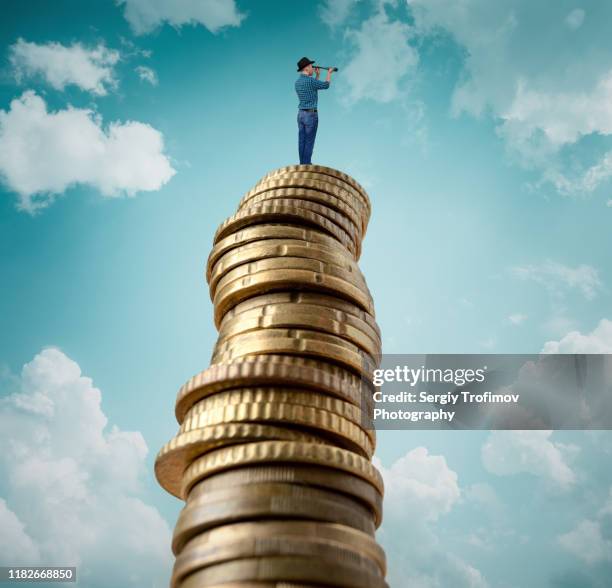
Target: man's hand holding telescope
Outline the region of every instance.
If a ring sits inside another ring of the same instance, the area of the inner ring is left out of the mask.
[[[326,68],[322,66],[314,66],[315,74],[316,79],[319,79],[320,75],[321,69],[327,69],[327,76],[326,81],[331,81],[331,76],[332,72],[338,71],[338,68],[334,67],[328,67]]]

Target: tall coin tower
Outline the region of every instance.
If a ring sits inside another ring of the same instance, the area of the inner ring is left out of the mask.
[[[335,169],[316,165],[292,165],[270,172],[240,200],[238,211],[218,227],[206,269],[218,335],[210,366],[186,382],[178,392],[175,413],[180,426],[177,435],[159,451],[154,468],[161,487],[186,502],[176,524],[171,547],[176,557],[171,583],[172,588],[330,587],[385,588],[386,556],[373,537],[382,519],[383,482],[371,459],[376,445],[372,419],[373,370],[378,366],[381,340],[370,292],[357,263],[371,210],[368,194],[353,178]]]

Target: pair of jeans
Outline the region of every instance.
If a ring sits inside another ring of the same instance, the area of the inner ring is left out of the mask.
[[[310,164],[315,141],[316,134],[318,126],[318,112],[311,112],[304,110],[298,110],[297,120],[299,133],[298,134],[298,144],[300,164]]]

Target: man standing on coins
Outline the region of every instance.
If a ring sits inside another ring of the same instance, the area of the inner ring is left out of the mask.
[[[300,74],[295,83],[295,89],[299,100],[297,120],[299,133],[298,142],[300,164],[310,164],[318,125],[318,112],[317,108],[318,90],[329,88],[333,68],[328,68],[326,81],[319,81],[320,67],[313,68],[313,62],[306,57],[302,57],[297,64],[297,70]],[[311,77],[314,71],[317,77]]]

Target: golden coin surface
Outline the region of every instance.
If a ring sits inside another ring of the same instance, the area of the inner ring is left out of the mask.
[[[308,199],[294,197],[286,198],[275,198],[269,199],[264,197],[270,190],[266,190],[252,197],[242,206],[238,210],[238,214],[243,211],[250,210],[261,207],[271,207],[284,208],[296,207],[302,210],[307,211],[324,218],[340,229],[345,234],[349,236],[354,248],[355,257],[359,258],[361,251],[365,231],[363,227],[363,222],[358,221],[356,222],[349,216],[328,205],[324,205],[319,201]]]
[[[280,199],[294,199],[310,200],[319,204],[333,208],[337,212],[342,214],[351,220],[352,223],[360,229],[360,237],[362,240],[365,232],[366,212],[362,205],[353,198],[349,198],[342,192],[333,195],[327,192],[298,187],[296,188],[288,187],[290,188],[272,188],[251,196],[242,203],[250,205],[256,203]]]
[[[312,243],[322,244],[337,250],[337,239],[322,230],[312,229],[290,224],[260,224],[237,231],[220,240],[212,249],[207,260],[207,279],[218,259],[223,255],[235,248],[251,243],[273,239],[296,240]]]
[[[342,249],[332,249],[325,246],[306,242],[275,240],[252,243],[232,250],[220,258],[214,267],[208,280],[212,300],[217,285],[222,278],[237,268],[243,267],[247,274],[247,265],[269,258],[305,258],[336,266],[350,273],[353,279],[358,282],[367,290],[367,285],[364,277],[355,261],[348,253],[344,254]]]
[[[221,363],[239,356],[263,353],[283,353],[318,357],[333,361],[354,370],[357,374],[371,379],[374,370],[377,366],[375,358],[347,340],[340,337],[322,332],[302,329],[270,328],[260,331],[255,331],[236,335],[226,339],[219,339],[214,349],[211,363]]]
[[[362,330],[352,324],[348,316],[342,321],[325,314],[324,309],[308,309],[300,305],[287,305],[290,307],[284,309],[277,307],[270,314],[250,313],[243,313],[232,319],[227,319],[227,314],[223,319],[219,331],[219,340],[225,340],[238,334],[256,331],[260,332],[272,328],[287,328],[316,330],[343,338],[357,346],[373,357],[381,354],[380,344],[374,340]]]
[[[371,509],[375,516],[375,520],[377,527],[382,520],[382,496],[372,484],[352,474],[330,468],[296,464],[292,465],[272,465],[243,467],[216,474],[196,484],[191,490],[189,498],[205,495],[209,492],[231,487],[267,482],[283,482],[332,489],[349,495],[361,501]]]
[[[314,487],[283,482],[275,482],[265,481],[251,484],[220,488],[206,493],[190,493],[182,512],[186,513],[191,510],[195,510],[210,503],[216,503],[221,504],[225,501],[234,499],[239,500],[276,497],[288,497],[303,501],[307,509],[310,501],[315,499],[331,501],[338,505],[345,506],[354,511],[359,513],[368,520],[372,518],[372,511],[360,501],[349,495],[329,488]]]
[[[372,463],[367,459],[353,452],[341,448],[314,443],[291,442],[281,441],[263,441],[232,446],[215,450],[200,457],[191,463],[185,471],[183,478],[183,495],[187,495],[193,485],[201,480],[219,472],[246,465],[281,463],[298,463],[329,467],[348,472],[364,479],[376,487],[380,493],[384,494],[384,486],[381,475]]]
[[[374,391],[367,381],[347,370],[324,361],[308,358],[270,354],[248,356],[239,358],[226,364],[213,365],[190,378],[178,391],[175,410],[177,421],[181,423],[190,407],[201,399],[221,391],[242,386],[265,385],[285,385],[322,391],[359,406],[371,398]]]
[[[303,174],[279,175],[262,180],[242,198],[238,208],[249,206],[255,196],[273,189],[300,188],[314,190],[327,193],[333,196],[353,203],[355,207],[361,206],[363,211],[362,222],[358,224],[364,237],[371,212],[366,201],[361,194],[352,187],[341,181],[320,174],[304,173]]]
[[[266,200],[258,202],[250,202],[240,210],[247,210],[253,208],[271,206],[284,207],[296,207],[305,210],[309,210],[316,214],[323,216],[343,230],[348,234],[358,250],[361,248],[362,235],[362,231],[360,223],[354,223],[344,214],[326,205],[306,199],[291,198]]]
[[[236,279],[222,287],[218,284],[213,302],[214,308],[215,323],[218,328],[225,313],[238,304],[254,296],[293,289],[307,290],[320,293],[337,295],[358,306],[370,314],[375,313],[371,295],[360,287],[340,277],[307,269],[281,268],[265,270]]]
[[[279,305],[286,304],[298,304],[307,307],[330,309],[344,314],[356,317],[367,324],[374,332],[373,336],[377,341],[381,342],[381,331],[373,316],[349,301],[334,296],[312,292],[305,292],[295,291],[293,292],[277,292],[253,297],[237,305],[226,313],[226,317],[231,318],[237,314],[257,308],[268,307],[272,309]]]
[[[348,184],[340,180],[321,174],[304,172],[306,173],[284,174],[279,174],[272,176],[263,179],[244,195],[241,201],[240,205],[244,205],[250,197],[268,189],[280,189],[289,187],[302,188],[324,191],[336,196],[354,200],[355,203],[362,206],[365,210],[366,216],[366,223],[369,218],[371,211],[369,200],[360,192]]]
[[[348,585],[352,588],[388,588],[386,582],[381,578],[367,573],[353,567],[331,562],[323,561],[312,558],[284,556],[286,557],[267,557],[237,560],[207,567],[188,575],[180,585],[181,588],[199,588],[225,582],[248,581],[283,581],[312,583],[344,588]]]
[[[363,207],[359,205],[355,199],[351,199],[339,190],[332,194],[326,191],[309,189],[311,188],[292,187],[282,188],[270,187],[258,193],[250,196],[244,202],[239,209],[251,206],[257,206],[265,204],[275,204],[283,202],[296,202],[299,206],[301,202],[310,202],[317,206],[321,206],[346,219],[352,228],[349,233],[354,234],[360,245],[364,238],[367,226],[366,214]],[[317,212],[316,208],[312,209]]]
[[[302,178],[306,175],[335,183],[342,186],[357,192],[360,198],[367,202],[369,208],[371,207],[368,195],[365,189],[357,182],[349,176],[344,175],[343,177],[333,173],[328,173],[321,169],[302,169],[298,170],[278,169],[270,172],[261,178],[260,182],[281,177],[296,177],[301,176]]]
[[[217,284],[216,290],[220,290],[231,283],[246,277],[270,270],[305,270],[328,276],[340,278],[358,289],[371,300],[371,295],[361,274],[335,264],[304,257],[283,256],[261,259],[235,267],[224,274]]]
[[[366,343],[372,354],[379,355],[382,350],[381,340],[377,332],[365,321],[353,314],[327,306],[302,302],[298,303],[292,302],[260,303],[255,305],[251,302],[262,297],[256,297],[238,305],[225,314],[220,326],[220,331],[227,329],[234,330],[240,322],[257,320],[268,321],[272,318],[280,317],[284,320],[289,320],[290,325],[296,325],[303,321],[309,321],[304,324],[304,328],[321,328],[325,329],[326,321],[332,321],[342,326],[333,328],[331,332],[342,331],[345,325],[349,332],[355,330],[356,344],[361,344],[362,337],[367,337]],[[291,314],[299,318],[292,319]],[[271,322],[262,322],[262,326]]]
[[[325,166],[313,164],[298,164],[281,167],[271,171],[265,177],[296,172],[309,172],[327,175],[344,181],[352,186],[362,194],[366,198],[369,204],[369,199],[366,190],[359,182],[349,175],[336,169]]]
[[[312,407],[292,404],[268,403],[244,403],[234,405],[222,406],[186,416],[180,428],[181,433],[201,428],[224,423],[252,422],[270,424],[279,424],[304,427],[311,434],[318,430],[323,431],[329,436],[333,436],[337,442],[368,457],[372,457],[374,450],[374,444],[371,436],[358,425],[334,413]]]
[[[266,403],[292,404],[312,407],[336,414],[361,426],[367,416],[363,414],[361,408],[330,395],[316,391],[297,388],[282,387],[243,387],[245,388],[232,389],[217,393],[201,400],[194,404],[185,415],[186,419],[208,411],[229,406],[253,403]]]
[[[196,458],[212,449],[239,443],[269,440],[287,440],[296,441],[326,443],[326,439],[308,432],[295,429],[255,423],[223,423],[217,425],[196,429],[184,433],[180,433],[162,447],[155,460],[155,474],[158,481],[165,490],[177,497],[184,498],[181,494],[181,478],[187,466]]]
[[[358,248],[355,242],[347,232],[325,216],[296,205],[261,204],[263,205],[244,208],[224,221],[218,228],[214,238],[215,244],[229,235],[247,226],[263,223],[267,224],[274,222],[285,224],[287,221],[309,226],[314,226],[323,230],[334,237],[358,259]]]
[[[180,553],[187,541],[203,531],[233,522],[252,520],[260,518],[277,519],[290,518],[322,521],[346,525],[374,536],[375,528],[371,512],[359,503],[350,498],[330,491],[287,484],[274,484],[270,483],[245,487],[238,487],[217,492],[194,502],[188,502],[179,515],[172,539],[172,549],[175,554]]]
[[[196,548],[228,542],[240,540],[251,537],[275,537],[279,536],[296,537],[307,539],[320,539],[351,546],[366,557],[376,561],[383,575],[386,574],[387,565],[384,551],[369,534],[343,525],[322,522],[289,520],[283,521],[272,521],[261,520],[254,522],[243,522],[230,524],[205,531],[192,539],[185,545],[184,550],[191,547]]]
[[[373,576],[382,577],[381,571],[375,562],[357,551],[352,546],[318,538],[308,538],[304,539],[293,536],[259,537],[255,536],[216,544],[197,545],[190,542],[183,549],[177,558],[173,571],[171,585],[174,585],[184,577],[200,569],[217,564],[247,558],[273,556],[287,556],[310,557],[325,560],[329,560],[357,568],[362,569]]]

